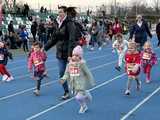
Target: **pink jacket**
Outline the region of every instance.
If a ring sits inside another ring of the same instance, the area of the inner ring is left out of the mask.
[[[28,68],[31,72],[32,68],[32,66],[34,66],[34,70],[38,72],[41,71],[45,71],[45,62],[47,58],[47,56],[45,52],[44,52],[38,51],[40,52],[32,52],[29,58],[28,59]]]
[[[148,64],[152,65],[157,64],[157,58],[155,53],[151,50],[149,51],[151,52],[142,51],[141,54],[141,64],[144,65]]]

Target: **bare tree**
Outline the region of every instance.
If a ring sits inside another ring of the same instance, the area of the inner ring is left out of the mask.
[[[158,14],[159,12],[160,0],[152,0],[153,2],[154,7],[153,5],[154,8],[156,13]]]

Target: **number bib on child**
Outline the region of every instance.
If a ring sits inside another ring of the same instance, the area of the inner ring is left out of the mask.
[[[78,66],[70,66],[69,69],[70,76],[74,77],[77,76],[77,77],[80,76],[80,70]]]
[[[128,63],[127,66],[127,72],[131,72],[133,69],[135,65],[135,63]]]
[[[0,60],[4,60],[4,55],[2,54],[0,54]]]
[[[37,66],[44,63],[43,62],[43,61],[38,60],[34,60],[34,65]]]
[[[144,52],[142,58],[146,60],[150,60],[151,58],[151,54]]]

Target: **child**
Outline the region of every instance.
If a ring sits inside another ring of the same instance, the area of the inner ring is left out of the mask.
[[[40,95],[40,92],[41,80],[45,77],[46,73],[45,62],[47,58],[47,57],[44,51],[40,50],[42,49],[42,44],[38,42],[34,42],[36,43],[33,43],[32,48],[33,48],[32,52],[31,52],[29,57],[28,60],[28,67],[31,73],[32,71],[32,66],[34,66],[34,74],[33,79],[35,79],[37,83],[37,87],[35,91],[34,92],[35,95],[38,96]]]
[[[143,50],[141,53],[141,62],[144,72],[146,75],[146,83],[150,83],[151,80],[150,75],[152,66],[157,63],[157,58],[155,54],[152,49],[151,44],[148,40],[144,45]]]
[[[113,44],[112,46],[114,50],[115,48],[117,52],[119,57],[118,58],[118,65],[114,68],[117,69],[119,72],[121,69],[123,64],[124,58],[124,56],[127,50],[128,46],[128,41],[124,40],[123,39],[123,35],[120,33],[118,33],[116,37],[117,37],[117,39]]]
[[[136,47],[136,43],[134,42],[129,42],[128,45],[128,50],[125,55],[125,58],[126,66],[125,66],[128,77],[127,88],[125,92],[125,95],[130,95],[130,91],[131,85],[132,80],[135,80],[137,84],[137,90],[140,90],[141,85],[141,81],[139,80],[138,76],[140,72],[140,54],[137,50]]]
[[[82,47],[78,46],[73,49],[72,57],[69,60],[69,62],[66,68],[65,74],[64,75],[61,79],[60,81],[62,85],[67,79],[70,87],[71,92],[75,95],[76,102],[77,101],[78,101],[80,105],[80,108],[79,113],[83,113],[87,111],[88,107],[87,106],[87,101],[91,101],[92,96],[91,95],[88,91],[85,91],[90,88],[95,84],[93,78],[93,77],[86,64],[82,57],[83,53]]]
[[[8,82],[12,80],[13,80],[13,78],[9,72],[7,70],[5,66],[6,66],[8,61],[8,56],[11,60],[12,58],[13,60],[12,55],[10,52],[9,53],[4,43],[2,42],[0,42],[0,73],[2,76],[2,81],[5,82],[5,81]]]
[[[21,40],[22,38],[23,48],[24,52],[28,52],[28,37],[29,39],[28,35],[28,31],[27,33],[26,29],[24,25],[21,30],[20,34]]]

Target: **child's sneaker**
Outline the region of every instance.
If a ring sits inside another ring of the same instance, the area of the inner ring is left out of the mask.
[[[125,95],[130,95],[130,90],[127,89],[125,92]]]
[[[151,81],[147,79],[146,78],[146,82],[148,85]]]
[[[13,76],[9,76],[11,77],[8,77],[6,81],[9,82],[13,80],[14,79]]]
[[[70,98],[69,93],[64,93],[63,97],[62,95],[62,100],[66,100]]]
[[[7,80],[8,78],[8,76],[7,75],[3,75],[2,78],[2,80],[3,82]]]
[[[120,72],[121,71],[121,67],[119,66],[117,66],[114,68]]]
[[[101,47],[98,48],[100,52],[102,49],[102,47]]]
[[[41,95],[40,94],[40,91],[38,90],[34,90],[33,93],[37,96]]]
[[[87,105],[84,105],[80,107],[79,114],[81,114],[85,113],[88,109]]]

